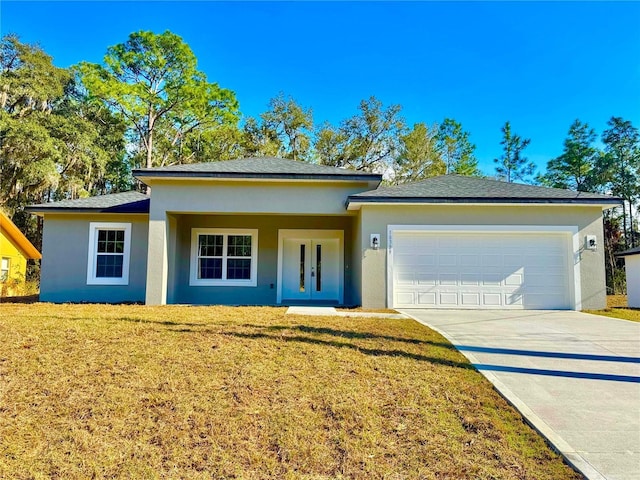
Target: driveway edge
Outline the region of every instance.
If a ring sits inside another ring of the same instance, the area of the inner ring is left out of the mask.
[[[561,455],[565,460],[567,464],[590,480],[608,480],[586,460],[578,453],[547,424],[537,415],[514,393],[490,371],[483,371],[475,369],[491,382],[499,394],[511,405],[520,412],[526,422],[544,438],[551,448]],[[419,319],[404,310],[400,312],[404,314],[421,324],[435,331],[444,337],[457,349],[453,339],[440,329]],[[474,366],[481,363],[471,352],[457,350],[462,353]]]

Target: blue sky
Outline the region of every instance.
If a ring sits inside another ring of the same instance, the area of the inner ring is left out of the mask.
[[[357,112],[359,101],[374,95],[387,104],[401,104],[407,124],[439,122],[446,117],[456,118],[471,135],[482,170],[489,175],[494,172],[493,158],[500,154],[501,126],[509,119],[515,132],[532,140],[525,153],[541,168],[560,152],[571,122],[578,117],[601,133],[611,115],[622,116],[640,128],[640,3],[636,2],[328,2],[157,2],[1,1],[0,6],[0,33],[17,33],[24,42],[39,43],[59,67],[67,67],[83,60],[100,62],[108,46],[126,41],[128,34],[136,30],[171,31],[181,36],[193,50],[209,80],[235,91],[243,114],[252,117],[264,111],[270,98],[282,92],[295,98],[303,106],[313,108],[315,123],[326,121],[336,124]]]

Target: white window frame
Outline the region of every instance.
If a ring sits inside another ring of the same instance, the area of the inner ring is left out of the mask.
[[[9,280],[11,269],[11,258],[9,257],[2,257],[1,260],[2,264],[0,267],[0,282],[5,282]],[[6,268],[4,268],[5,264],[6,262]]]
[[[190,286],[232,286],[253,287],[257,286],[258,239],[258,229],[235,229],[213,228],[196,228],[192,229],[191,240],[190,273]],[[199,235],[223,235],[222,279],[204,279],[198,278],[198,243]],[[227,279],[227,253],[228,237],[231,235],[240,235],[251,236],[251,257],[245,257],[251,259],[250,278],[247,280]]]
[[[87,285],[129,285],[130,248],[131,238],[131,223],[99,222],[91,222],[89,228],[88,264],[87,271]],[[117,230],[124,231],[123,271],[122,272],[122,277],[96,277],[98,234],[102,230]]]

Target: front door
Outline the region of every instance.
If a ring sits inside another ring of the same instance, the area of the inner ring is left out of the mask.
[[[340,238],[304,238],[304,231],[299,234],[302,238],[286,237],[282,239],[282,300],[320,301],[334,301],[340,303],[342,299],[341,290],[342,270],[341,263],[341,243]]]

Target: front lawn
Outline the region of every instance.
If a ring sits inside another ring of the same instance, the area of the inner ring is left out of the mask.
[[[444,338],[411,320],[285,316],[285,309],[271,308],[104,306],[100,305],[1,304],[0,313],[0,478],[50,478],[355,479],[573,479],[582,478],[570,469]]]
[[[631,321],[640,322],[640,309],[632,309],[627,307],[627,299],[626,295],[607,295],[607,308],[603,310],[585,310],[585,313],[588,313],[605,316]]]

